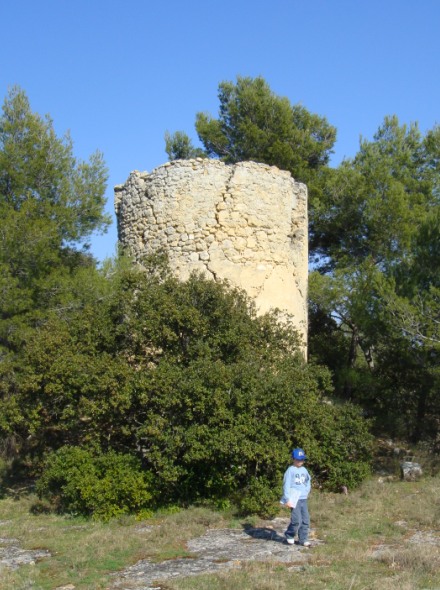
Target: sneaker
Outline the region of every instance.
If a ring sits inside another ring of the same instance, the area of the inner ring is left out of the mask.
[[[292,545],[296,542],[295,541],[293,537],[290,537],[286,535],[286,540],[287,544]]]
[[[307,541],[304,542],[299,544],[302,545],[304,547],[309,547],[311,546],[311,542]]]

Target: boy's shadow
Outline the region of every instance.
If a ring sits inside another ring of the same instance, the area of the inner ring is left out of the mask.
[[[253,538],[258,539],[280,543],[285,543],[285,537],[277,533],[274,529],[265,527],[260,527],[254,528],[250,523],[244,523],[242,526],[245,533]]]

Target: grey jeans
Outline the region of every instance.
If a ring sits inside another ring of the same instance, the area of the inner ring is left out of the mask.
[[[310,518],[308,509],[307,498],[302,500],[298,500],[296,507],[291,510],[291,516],[289,526],[285,532],[285,536],[293,538],[298,534],[298,541],[300,545],[307,541],[310,525]]]

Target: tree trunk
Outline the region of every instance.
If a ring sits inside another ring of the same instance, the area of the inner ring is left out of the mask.
[[[359,335],[357,327],[351,324],[352,335],[351,333],[351,340],[348,358],[348,367],[350,371],[354,368],[356,362],[357,356],[357,352],[359,341]],[[344,398],[351,400],[353,397],[353,389],[351,381],[351,375],[345,378],[344,389]]]

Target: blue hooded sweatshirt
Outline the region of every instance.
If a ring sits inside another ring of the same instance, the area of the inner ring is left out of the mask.
[[[311,477],[305,466],[298,467],[291,465],[285,472],[283,480],[283,496],[281,500],[284,504],[288,502],[291,496],[295,496],[302,500],[307,499],[311,489]]]

